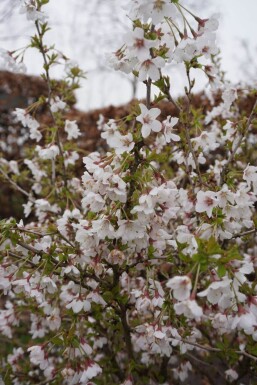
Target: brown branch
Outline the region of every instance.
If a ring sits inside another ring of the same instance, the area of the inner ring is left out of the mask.
[[[22,188],[9,177],[7,173],[3,172],[5,171],[1,169],[3,168],[0,168],[0,172],[8,181],[11,185],[15,187],[15,189],[22,193],[24,195],[29,198],[30,201],[34,202],[34,199],[31,197],[29,193]]]
[[[12,256],[13,257],[29,264],[33,267],[37,267],[37,265],[31,261],[24,258],[16,254],[11,251],[7,251],[8,255]]]
[[[34,254],[38,254],[42,256],[44,254],[48,254],[40,250],[38,250],[35,248],[21,241],[18,241],[17,244],[22,247],[29,251],[33,252]]]
[[[200,345],[200,344],[188,341],[185,339],[177,339],[173,337],[173,339],[177,340],[195,347],[199,349],[204,350],[209,352],[213,352],[218,353],[223,352],[223,350],[219,348],[215,348],[208,346],[204,345]],[[257,361],[257,356],[254,356],[244,351],[234,351],[236,354],[245,356],[252,359],[252,360]]]
[[[152,81],[150,77],[146,82],[146,106],[149,110],[151,103],[151,89]]]
[[[242,233],[234,234],[236,235],[232,236],[232,240],[234,238],[238,238],[253,234],[257,232],[257,228],[256,228],[249,230]]]
[[[124,334],[124,338],[126,346],[128,357],[130,361],[134,359],[134,355],[133,350],[131,338],[131,331],[129,326],[127,322],[127,310],[125,305],[119,302],[118,302],[121,312],[121,321],[123,329]]]

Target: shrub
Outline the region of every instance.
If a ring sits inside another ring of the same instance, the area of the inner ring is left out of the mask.
[[[43,10],[47,0],[25,1],[22,9],[35,24],[36,34],[31,38],[30,47],[39,50],[44,62],[42,76],[47,83],[48,93],[24,110],[16,109],[17,120],[28,130],[29,136],[37,145],[25,148],[23,162],[1,160],[0,171],[5,180],[25,196],[24,221],[18,222],[13,218],[1,222],[1,264],[0,271],[3,308],[0,312],[0,332],[9,345],[1,346],[3,361],[1,371],[6,384],[144,384],[199,383],[201,375],[211,384],[248,383],[256,374],[257,307],[256,284],[256,231],[257,167],[253,165],[255,161],[256,100],[248,117],[236,107],[237,90],[225,82],[218,66],[215,32],[219,26],[216,16],[203,20],[196,16],[179,1],[132,0],[129,15],[132,21],[132,31],[125,36],[123,46],[109,58],[114,67],[127,73],[133,72],[146,86],[146,100],[134,106],[128,116],[118,121],[101,118],[98,124],[101,135],[109,147],[109,152],[93,152],[83,158],[84,172],[81,179],[75,177],[76,162],[82,157],[75,144],[81,133],[76,122],[65,119],[65,113],[83,72],[52,46],[46,46],[44,39],[49,27]],[[207,113],[193,107],[192,94],[195,82],[191,74],[196,68],[204,71],[215,94],[221,94],[220,103]],[[165,66],[170,63],[184,65],[188,83],[183,100],[175,100],[172,95],[172,80],[165,72]],[[65,63],[66,73],[60,96],[50,75],[51,67],[61,61]],[[168,99],[176,111],[176,115],[161,119],[160,100]],[[52,123],[40,125],[37,120],[37,109],[48,108]],[[5,55],[13,67],[20,69],[19,55]],[[158,88],[158,94],[152,99],[152,85]],[[256,93],[252,90],[240,90],[240,94]]]

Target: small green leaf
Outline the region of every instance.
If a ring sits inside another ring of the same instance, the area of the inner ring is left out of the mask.
[[[223,265],[219,265],[217,271],[219,277],[221,278],[225,276],[227,271],[225,266]]]

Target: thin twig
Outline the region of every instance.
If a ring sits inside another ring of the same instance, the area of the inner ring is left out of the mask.
[[[33,267],[37,267],[37,265],[31,261],[23,258],[23,257],[20,256],[10,251],[8,251],[8,255],[12,256],[13,257],[29,264]]]
[[[191,139],[189,133],[189,128],[187,124],[184,124],[186,138],[189,149],[193,157],[193,158],[196,168],[199,179],[200,184],[203,185],[203,181],[202,178],[198,161],[194,150],[192,144]]]
[[[11,185],[12,185],[19,191],[24,195],[28,197],[30,201],[34,202],[34,200],[29,193],[22,188],[9,177],[7,173],[6,174],[2,168],[0,168],[0,172],[8,181]]]
[[[22,242],[17,242],[17,244],[29,251],[35,254],[38,254],[42,256],[44,254],[50,256],[48,257],[52,257],[48,254],[42,251],[38,250],[33,247]],[[68,274],[66,274],[67,278],[69,279],[78,285],[80,285],[84,288],[85,288],[91,292],[92,291],[92,287],[91,287],[85,283],[81,280],[77,279],[72,275]],[[24,260],[24,258],[12,252],[8,251],[8,254],[29,264],[33,267],[39,267],[31,261],[29,260]],[[61,275],[61,272],[59,272],[55,270],[54,273],[55,274],[59,276]],[[51,259],[53,263],[57,263],[57,261],[52,258]],[[87,278],[95,279],[93,275]]]
[[[192,342],[185,339],[172,338],[176,340],[179,341],[180,341],[186,344],[188,344],[202,350],[206,350],[205,351],[218,353],[223,352],[223,350],[219,348],[210,347],[210,346],[201,345],[197,343]],[[252,360],[257,361],[257,356],[254,356],[244,351],[234,351],[236,354],[245,356],[252,359]]]
[[[232,236],[232,240],[234,238],[238,238],[253,234],[257,232],[257,228],[256,228],[249,230],[242,233],[234,234],[236,235]]]
[[[164,85],[164,91],[165,95],[169,102],[171,102],[175,108],[176,108],[178,113],[181,113],[182,112],[182,108],[179,105],[173,98],[171,94],[170,90],[167,84],[165,82]],[[159,71],[160,73],[160,78],[163,79],[163,76],[161,70]]]
[[[146,82],[146,106],[149,110],[151,103],[151,89],[152,81],[150,77]]]
[[[44,254],[48,254],[40,250],[38,250],[35,248],[21,241],[18,241],[17,244],[22,247],[29,251],[34,252],[32,253],[42,255]]]

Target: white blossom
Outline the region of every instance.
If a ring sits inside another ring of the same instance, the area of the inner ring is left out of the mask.
[[[173,297],[179,301],[183,301],[189,299],[192,287],[191,279],[187,276],[176,276],[176,277],[169,279],[166,285],[169,288],[173,291]]]
[[[142,124],[142,126],[141,130],[143,138],[147,138],[150,135],[151,131],[157,132],[161,131],[162,127],[162,123],[155,119],[160,115],[161,111],[157,108],[153,108],[149,110],[144,104],[140,104],[141,114],[135,119],[138,121]]]
[[[81,133],[76,122],[77,121],[74,121],[66,120],[64,129],[65,131],[68,135],[67,139],[69,140],[73,139],[77,139],[81,134]]]

